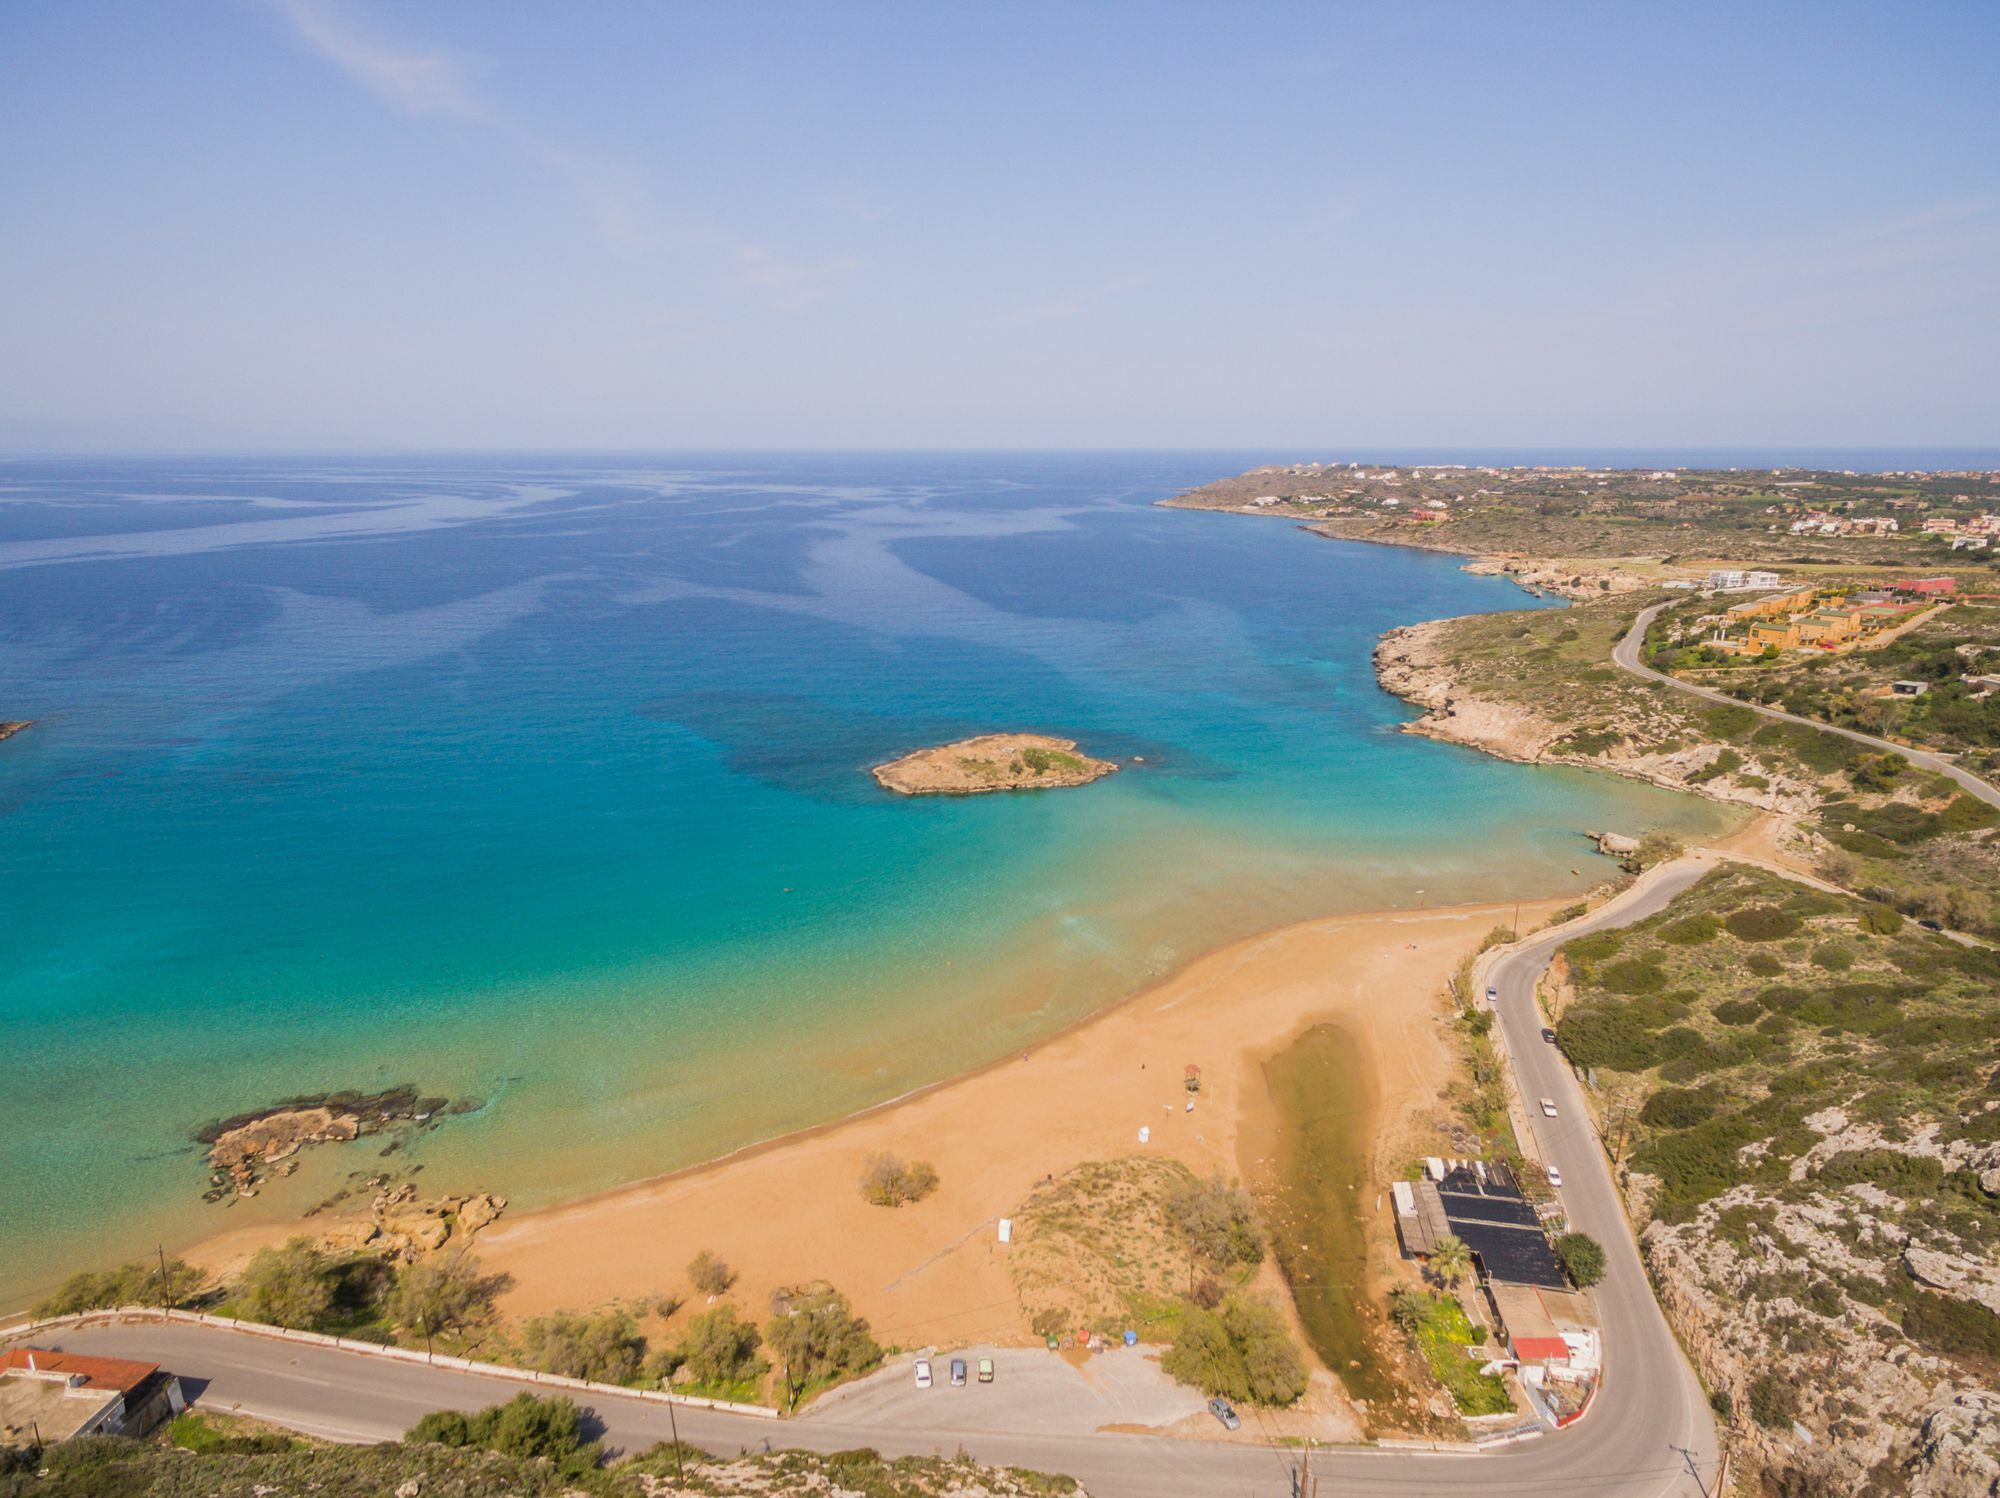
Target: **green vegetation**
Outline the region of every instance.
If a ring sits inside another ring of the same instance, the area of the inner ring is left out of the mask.
[[[333,1315],[336,1291],[333,1261],[306,1237],[295,1237],[282,1246],[260,1249],[247,1264],[233,1298],[235,1312],[247,1320],[285,1327],[318,1331]]]
[[[1602,1281],[1606,1267],[1606,1257],[1602,1246],[1593,1238],[1581,1232],[1568,1232],[1555,1239],[1555,1251],[1571,1281],[1580,1288],[1591,1288]]]
[[[439,1337],[463,1338],[468,1332],[491,1321],[496,1297],[512,1284],[511,1276],[482,1276],[477,1261],[464,1252],[417,1261],[401,1268],[383,1301],[383,1312],[394,1327],[430,1342]]]
[[[1440,1384],[1448,1390],[1461,1414],[1474,1416],[1504,1413],[1513,1407],[1505,1383],[1496,1375],[1484,1374],[1467,1350],[1485,1345],[1485,1335],[1473,1325],[1454,1296],[1403,1288],[1392,1293],[1389,1319],[1412,1337]]]
[[[872,1204],[893,1208],[922,1199],[936,1189],[940,1181],[932,1164],[921,1161],[907,1163],[892,1153],[883,1152],[872,1156],[867,1163],[859,1185],[863,1197]]]
[[[1205,1181],[1192,1178],[1174,1183],[1169,1189],[1165,1206],[1167,1217],[1189,1252],[1214,1269],[1228,1269],[1240,1265],[1253,1267],[1264,1260],[1267,1242],[1249,1194],[1217,1172]]]
[[[1308,1381],[1304,1364],[1279,1312],[1263,1301],[1241,1296],[1229,1299],[1217,1313],[1191,1306],[1183,1312],[1174,1344],[1162,1358],[1162,1368],[1176,1380],[1240,1402],[1270,1406],[1291,1405],[1305,1390]]]
[[[732,1268],[708,1249],[702,1249],[688,1264],[688,1275],[696,1291],[707,1296],[715,1297],[726,1293],[736,1283],[737,1275]]]
[[[1029,746],[1020,751],[1019,759],[1031,773],[1041,775],[1079,773],[1088,769],[1085,760],[1077,755],[1043,746]]]
[[[823,1282],[793,1290],[774,1292],[771,1318],[763,1334],[785,1380],[788,1405],[795,1406],[799,1398],[875,1367],[882,1359],[882,1350],[870,1333],[866,1321],[855,1317],[847,1298]]]
[[[521,1460],[547,1462],[558,1476],[574,1477],[596,1469],[600,1455],[598,1443],[583,1440],[580,1411],[570,1398],[540,1398],[524,1391],[507,1403],[491,1406],[471,1415],[445,1410],[424,1416],[406,1435],[407,1442],[457,1448],[478,1448]]]
[[[724,1399],[753,1399],[769,1364],[757,1354],[763,1340],[755,1325],[741,1319],[735,1307],[725,1304],[691,1318],[677,1347],[660,1355],[649,1369],[655,1376],[670,1377],[683,1366],[689,1375],[688,1392]]]
[[[617,1310],[593,1314],[558,1313],[528,1320],[519,1331],[515,1349],[520,1364],[545,1372],[610,1384],[626,1384],[638,1376],[646,1348],[631,1317]]]
[[[104,1272],[82,1272],[71,1277],[52,1295],[35,1306],[35,1314],[39,1319],[129,1305],[188,1307],[198,1302],[209,1288],[205,1275],[176,1257],[166,1259],[164,1281],[159,1261],[136,1261]]]
[[[234,1433],[217,1425],[216,1418],[191,1411],[173,1417],[165,1432],[168,1445],[175,1449],[204,1454],[256,1454],[294,1449],[304,1444],[296,1438],[277,1432],[259,1430],[248,1433]]]

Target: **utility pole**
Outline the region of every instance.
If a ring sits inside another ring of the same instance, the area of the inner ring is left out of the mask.
[[[1710,1491],[1700,1474],[1694,1453],[1689,1449],[1677,1446],[1672,1448],[1682,1455],[1689,1474],[1695,1481],[1704,1498],[1710,1498]]]
[[[168,1273],[164,1253],[163,1244],[157,1244],[156,1247],[159,1257],[161,1284],[162,1307],[163,1311],[171,1310],[171,1297]]]
[[[671,1431],[675,1450],[677,1487],[684,1486],[684,1475],[682,1465],[682,1450],[678,1435],[674,1400],[672,1396],[671,1377],[663,1378],[663,1386],[669,1411]]]

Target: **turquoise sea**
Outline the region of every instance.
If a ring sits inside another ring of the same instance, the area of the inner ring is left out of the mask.
[[[1578,835],[1584,827],[1715,826],[1712,808],[1602,776],[1521,767],[1393,732],[1408,712],[1373,684],[1370,646],[1392,624],[1542,603],[1435,554],[1324,541],[1277,520],[1161,510],[1152,502],[1250,461],[1242,454],[1008,454],[19,459],[0,463],[0,717],[38,720],[0,752],[0,1306],[66,1272],[301,1206],[361,1159],[330,1160],[238,1207],[207,1206],[189,1132],[208,1119],[303,1091],[405,1082],[486,1105],[418,1140],[407,1157],[430,1189],[489,1187],[534,1204],[658,1172],[845,1112],[990,1059],[1109,1003],[1218,942],[1316,913],[1578,889],[1608,872]],[[914,747],[993,728],[1057,731],[1128,768],[1086,790],[906,801],[878,790],[866,767]]]

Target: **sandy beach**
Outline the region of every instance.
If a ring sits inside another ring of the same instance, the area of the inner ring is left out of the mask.
[[[739,1270],[738,1303],[760,1308],[771,1287],[824,1277],[849,1294],[886,1344],[1028,1341],[995,1227],[1042,1177],[1083,1161],[1147,1149],[1236,1176],[1255,1163],[1238,1158],[1242,1123],[1261,1105],[1261,1063],[1310,1024],[1337,1019],[1368,1053],[1358,1060],[1380,1081],[1374,1148],[1386,1169],[1429,1149],[1452,1065],[1439,994],[1451,969],[1495,924],[1512,918],[1512,905],[1335,917],[1295,925],[1218,950],[1161,984],[1018,1057],[863,1114],[687,1171],[498,1223],[478,1237],[480,1258],[517,1281],[503,1308],[512,1317],[675,1293],[691,1297],[683,1266],[702,1248],[712,1249]],[[919,1204],[890,1210],[865,1204],[855,1186],[869,1155],[885,1149],[935,1164],[943,1184]],[[232,1260],[251,1245],[223,1237],[197,1251],[209,1263]],[[1184,1066],[1200,1065],[1206,1084],[1192,1113],[1185,1111]]]

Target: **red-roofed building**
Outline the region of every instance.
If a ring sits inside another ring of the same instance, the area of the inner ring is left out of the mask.
[[[1920,597],[1950,596],[1956,592],[1956,580],[1949,576],[1905,580],[1894,584],[1894,590]]]
[[[187,1407],[178,1380],[154,1364],[35,1348],[12,1348],[0,1357],[0,1444],[49,1444],[85,1434],[142,1435],[164,1418]]]
[[[1572,1350],[1562,1336],[1525,1336],[1513,1339],[1511,1349],[1516,1359],[1523,1363],[1568,1363]]]

